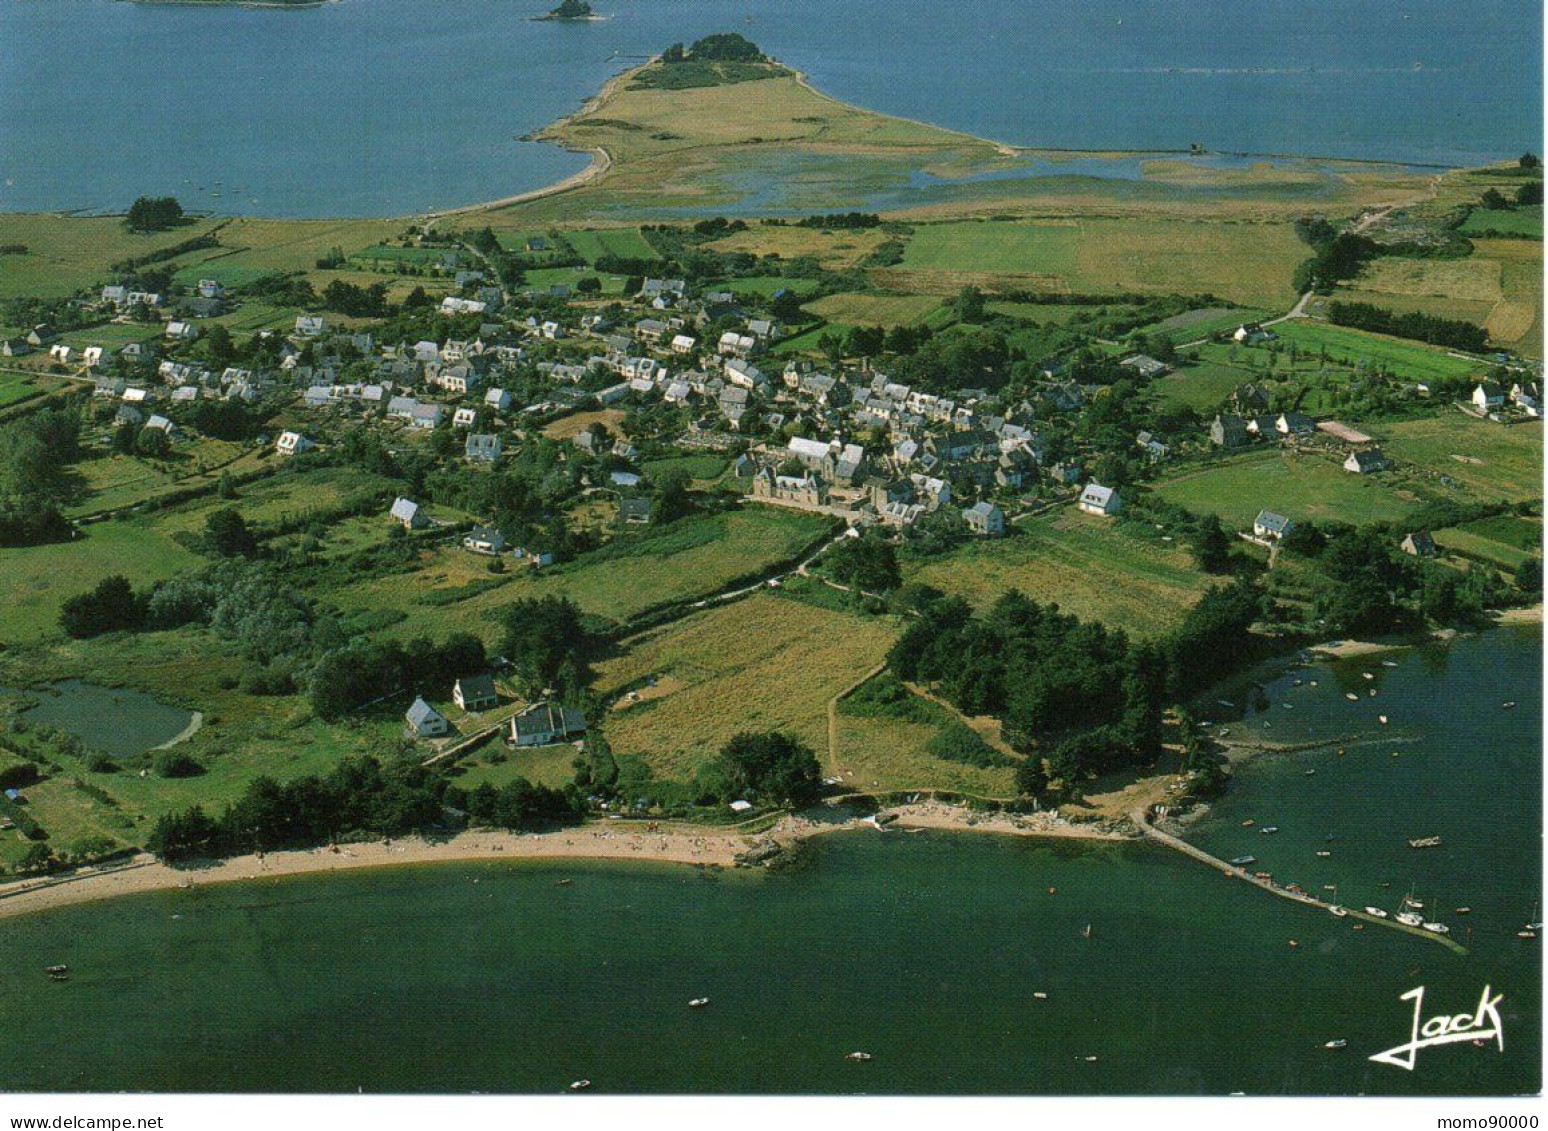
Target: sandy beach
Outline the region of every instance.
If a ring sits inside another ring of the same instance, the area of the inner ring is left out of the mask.
[[[832,819],[797,815],[787,816],[767,832],[755,834],[677,826],[651,832],[638,823],[616,828],[605,822],[541,833],[467,832],[437,842],[415,838],[246,855],[192,867],[174,868],[145,853],[125,865],[0,884],[0,919],[50,909],[161,890],[378,867],[502,859],[638,860],[715,867],[734,867],[737,856],[772,840],[786,846],[802,839],[843,830],[874,828],[868,819],[834,814]],[[1004,835],[1068,837],[1082,839],[1123,839],[1116,834],[1088,825],[1071,823],[1050,812],[1021,815],[976,813],[941,803],[929,802],[887,811],[896,817],[885,829],[929,829],[974,831]]]

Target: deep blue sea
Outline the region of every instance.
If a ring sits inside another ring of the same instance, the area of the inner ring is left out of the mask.
[[[1211,0],[888,0],[597,0],[606,22],[576,25],[531,22],[549,0],[347,0],[302,10],[133,3],[122,0],[0,0],[0,210],[121,209],[141,193],[166,193],[215,212],[275,216],[390,216],[490,199],[542,186],[581,168],[586,158],[516,139],[573,110],[611,74],[672,43],[723,30],[739,30],[843,100],[1016,144],[1068,148],[1173,149],[1198,141],[1213,149],[1465,165],[1541,147],[1542,9],[1527,0]]]

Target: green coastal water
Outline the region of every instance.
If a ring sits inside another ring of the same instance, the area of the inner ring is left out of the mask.
[[[4,1089],[553,1092],[584,1076],[601,1092],[1515,1093],[1539,1088],[1540,1010],[1539,943],[1515,938],[1540,886],[1540,644],[1534,632],[1507,630],[1401,655],[1398,667],[1309,667],[1270,685],[1268,710],[1232,724],[1311,736],[1353,732],[1342,687],[1371,670],[1390,723],[1381,746],[1264,759],[1244,769],[1232,794],[1190,835],[1217,851],[1254,852],[1283,879],[1340,883],[1347,902],[1396,902],[1410,882],[1445,908],[1470,903],[1471,916],[1444,915],[1472,949],[1464,958],[1428,941],[1297,908],[1148,844],[1085,846],[964,834],[865,832],[826,837],[813,867],[786,873],[718,873],[668,866],[494,862],[291,879],[106,902],[0,922],[0,1086]],[[1485,983],[1504,994],[1505,1051],[1464,1044],[1422,1051],[1412,1074],[1366,1059],[1408,1038],[1407,989],[1427,986],[1427,1014],[1473,1008]],[[1240,828],[1247,816],[1282,827],[1273,838]],[[1443,848],[1415,853],[1405,840],[1442,834]],[[43,965],[70,963],[70,982],[48,983]]]

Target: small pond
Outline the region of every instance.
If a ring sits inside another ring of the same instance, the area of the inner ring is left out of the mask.
[[[0,694],[21,695],[38,704],[25,709],[23,716],[29,723],[51,725],[78,736],[88,747],[115,756],[135,755],[173,741],[195,722],[195,713],[163,703],[144,692],[126,688],[112,688],[72,679],[43,688],[24,690],[0,688]]]

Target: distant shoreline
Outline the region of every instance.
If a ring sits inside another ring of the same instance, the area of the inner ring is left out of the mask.
[[[129,0],[133,3],[150,6],[161,6],[235,7],[246,8],[277,9],[307,9],[321,7],[340,2],[342,0]]]

